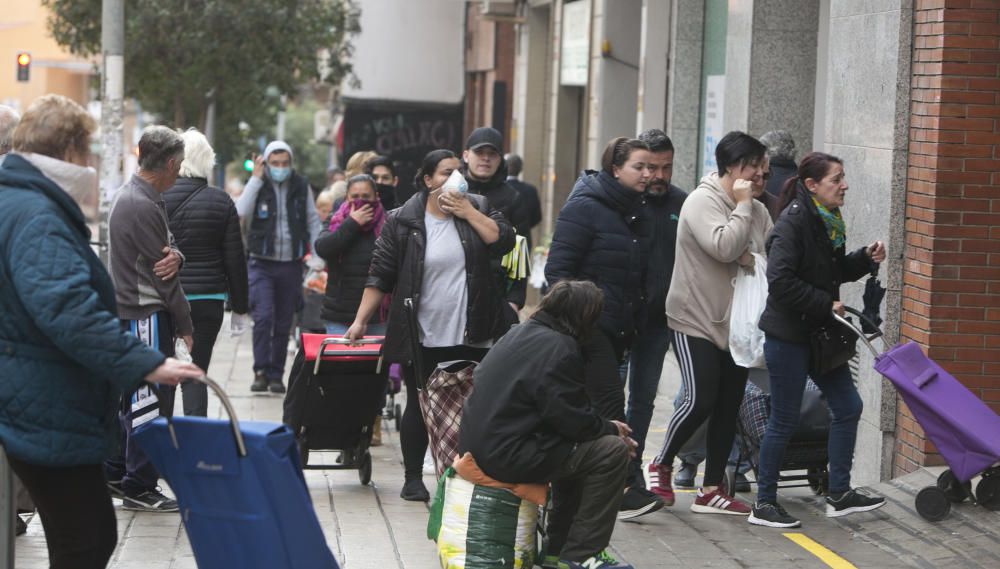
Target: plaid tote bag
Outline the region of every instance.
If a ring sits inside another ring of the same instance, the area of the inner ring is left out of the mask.
[[[430,375],[424,389],[419,392],[419,402],[428,434],[431,452],[436,467],[437,477],[441,476],[446,468],[451,465],[457,453],[459,430],[464,401],[473,388],[473,374],[478,362],[461,360],[440,363]]]

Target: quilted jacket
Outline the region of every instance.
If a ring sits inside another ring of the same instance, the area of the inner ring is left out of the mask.
[[[20,155],[8,155],[0,170],[0,379],[0,438],[7,452],[23,461],[46,466],[67,466],[99,463],[112,451],[118,431],[117,408],[122,392],[139,387],[144,376],[161,364],[165,357],[122,332],[116,316],[115,297],[111,279],[88,243],[90,234],[78,205],[63,191]]]

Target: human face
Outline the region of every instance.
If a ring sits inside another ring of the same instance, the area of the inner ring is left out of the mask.
[[[395,177],[387,167],[383,166],[375,166],[373,169],[371,174],[377,184],[396,186],[398,183],[398,177]]]
[[[430,191],[436,191],[446,182],[451,173],[459,168],[460,164],[457,158],[446,158],[439,162],[432,177],[425,174],[424,182]]]
[[[291,157],[289,153],[284,151],[275,151],[270,154],[267,159],[267,164],[272,167],[279,168],[283,168],[290,167],[291,163]]]
[[[463,152],[463,159],[468,165],[468,171],[473,178],[481,180],[488,180],[495,174],[500,164],[501,156],[497,150],[491,146],[483,146],[473,150],[467,150]]]
[[[819,203],[828,209],[833,209],[838,208],[844,205],[845,193],[849,188],[846,180],[846,176],[842,165],[831,161],[831,165],[826,175],[819,181],[809,178],[804,181],[807,188],[814,196]]]
[[[765,157],[763,164],[763,173],[760,179],[752,182],[752,194],[754,198],[760,198],[763,194],[768,180],[770,176],[770,167],[769,158]]]
[[[651,176],[647,186],[648,191],[652,194],[657,195],[663,195],[668,191],[672,176],[673,155],[674,151],[667,151],[663,152],[650,152],[649,167],[651,172]]]
[[[347,198],[349,201],[362,200],[369,202],[375,201],[375,192],[370,183],[364,182],[357,182],[348,187]]]
[[[741,179],[749,181],[753,184],[760,184],[763,178],[764,166],[766,158],[754,161],[749,161],[742,165],[738,163],[729,167],[727,174],[733,180],[737,180]]]
[[[622,166],[613,166],[613,174],[623,186],[638,192],[644,191],[652,176],[652,170],[650,166],[651,154],[648,150],[637,149],[632,151]]]

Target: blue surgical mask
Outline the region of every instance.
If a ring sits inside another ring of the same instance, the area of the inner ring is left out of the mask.
[[[268,166],[270,176],[273,181],[280,184],[286,180],[290,176],[291,172],[291,167],[278,167]]]

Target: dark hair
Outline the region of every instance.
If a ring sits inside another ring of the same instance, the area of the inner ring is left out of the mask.
[[[541,300],[536,313],[544,313],[554,319],[554,327],[559,331],[567,334],[579,340],[584,340],[590,335],[603,309],[603,293],[600,288],[590,281],[560,281],[549,289],[547,293]]]
[[[369,174],[358,174],[347,180],[346,192],[349,193],[351,186],[357,183],[367,183],[371,188],[375,196],[378,197],[378,192],[375,180]]]
[[[619,167],[623,166],[634,150],[649,150],[649,147],[643,142],[637,139],[632,139],[625,137],[617,137],[609,142],[602,156],[602,169],[609,174],[613,174],[613,167]]]
[[[737,164],[742,167],[750,163],[763,161],[767,149],[765,145],[750,135],[739,131],[731,131],[722,138],[715,149],[715,155],[719,177],[725,175],[729,167]]]
[[[828,175],[834,163],[843,165],[843,161],[838,157],[820,152],[811,152],[804,157],[799,164],[797,174],[791,177],[785,182],[780,195],[779,203],[781,212],[795,199],[799,182],[803,182],[807,179],[821,180]]]
[[[516,177],[520,175],[523,169],[523,160],[518,154],[510,153],[505,156],[508,170],[508,175],[511,176]]]
[[[660,129],[649,129],[638,134],[638,139],[646,144],[651,152],[657,153],[664,152],[673,152],[675,149],[670,138]]]
[[[423,180],[424,176],[432,176],[436,170],[439,163],[443,160],[451,158],[458,159],[456,153],[448,149],[439,149],[429,152],[423,159],[420,167],[416,172],[413,183],[415,187],[422,191],[428,190]]]
[[[393,177],[397,175],[394,163],[388,156],[379,155],[372,158],[365,163],[364,171],[367,175],[372,176],[375,167],[380,166],[387,168]]]

